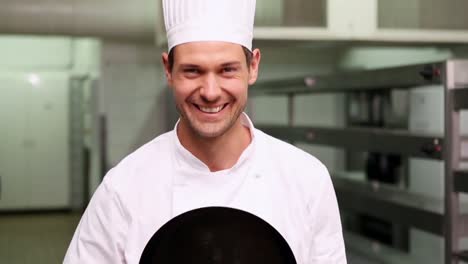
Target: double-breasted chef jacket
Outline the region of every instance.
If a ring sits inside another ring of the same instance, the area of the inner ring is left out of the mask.
[[[251,213],[268,222],[286,239],[294,254],[298,264],[325,263],[339,264],[346,263],[346,258],[339,212],[336,198],[330,176],[325,166],[313,156],[289,144],[274,138],[255,128],[245,112],[241,117],[243,125],[249,128],[252,140],[233,167],[222,171],[210,172],[209,168],[181,145],[175,129],[156,138],[125,158],[115,167],[109,171],[93,196],[76,230],[64,260],[66,264],[90,263],[99,264],[138,263],[145,246],[158,229],[175,216],[194,209],[211,206],[219,206],[240,209]]]

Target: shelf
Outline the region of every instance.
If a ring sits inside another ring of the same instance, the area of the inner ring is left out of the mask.
[[[308,41],[312,40],[319,41],[341,41],[350,40],[345,36],[341,36],[337,34],[330,31],[323,27],[268,27],[260,26],[254,28],[254,40],[276,40],[299,41]]]
[[[361,213],[389,220],[389,221],[415,227],[434,234],[443,235],[443,201],[428,197],[409,193],[406,191],[381,185],[334,177],[333,181],[340,208],[344,210],[351,210],[358,213]]]
[[[341,177],[333,177],[333,181],[340,209],[345,211],[348,210],[377,217],[401,224],[413,227],[438,235],[444,235],[444,201],[439,199],[434,198],[413,193],[391,186],[374,182],[367,182],[348,179]],[[460,222],[466,223],[468,218],[461,216]],[[462,212],[468,212],[466,204],[464,204]],[[467,230],[460,230],[463,234],[467,234]],[[461,225],[466,228],[467,225]]]
[[[252,95],[288,95],[289,125],[256,125],[259,129],[277,138],[292,142],[314,144],[366,152],[377,152],[444,161],[445,171],[454,175],[444,175],[447,189],[442,199],[419,194],[400,188],[375,182],[367,182],[363,176],[358,179],[351,179],[352,174],[334,174],[333,183],[340,208],[345,212],[353,212],[358,214],[371,216],[406,227],[416,228],[445,238],[445,259],[447,263],[457,259],[468,261],[468,251],[461,251],[457,244],[452,242],[468,235],[468,204],[460,202],[459,192],[468,192],[468,170],[453,170],[460,167],[459,163],[468,160],[467,138],[459,134],[459,110],[468,109],[468,60],[453,59],[441,62],[390,68],[339,73],[331,75],[303,76],[295,78],[259,82],[249,90]],[[392,90],[421,88],[434,85],[444,91],[445,133],[451,136],[444,139],[443,135],[415,134],[405,131],[386,128],[358,127],[332,128],[305,126],[294,126],[294,94],[363,93],[386,95]],[[358,244],[364,245],[364,255],[378,256],[380,244],[373,242],[362,242],[361,238],[354,237],[350,243],[346,238],[347,248],[359,247]],[[414,175],[423,178],[427,175]],[[397,252],[396,256],[405,257]],[[405,263],[397,260],[393,263]],[[389,37],[392,32],[387,30]]]
[[[431,43],[435,44],[452,43],[452,44],[459,43],[468,43],[468,30],[442,30],[420,29],[378,29],[375,33],[364,39],[385,42],[413,43]]]
[[[250,88],[252,94],[267,94],[314,93],[360,92],[374,90],[406,89],[430,85],[442,84],[441,73],[444,63],[434,63],[432,64],[420,64],[416,65],[381,69],[361,71],[337,73],[332,76],[307,76],[287,79],[275,80],[260,82]]]
[[[440,30],[418,29],[379,29],[367,35],[357,35],[353,36],[349,34],[345,34],[338,32],[334,32],[324,27],[270,27],[259,26],[254,28],[254,40],[260,40],[279,41],[283,40],[292,41],[313,41],[324,42],[329,41],[355,43],[362,43],[363,45],[376,44],[385,44],[389,45],[395,43],[402,45],[446,45],[463,44],[468,43],[468,30]]]
[[[429,135],[417,135],[411,134],[405,131],[391,131],[382,129],[362,128],[334,128],[304,127],[296,126],[292,127],[275,125],[259,125],[256,126],[266,133],[281,139],[296,142],[302,142],[312,144],[331,146],[360,151],[368,151],[401,154],[416,157],[441,160],[443,156],[442,148],[443,144],[443,138]]]

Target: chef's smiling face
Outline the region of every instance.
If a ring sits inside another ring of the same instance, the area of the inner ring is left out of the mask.
[[[248,64],[242,46],[236,44],[224,42],[192,42],[177,46],[174,55],[172,69],[169,64],[168,55],[164,52],[163,57],[168,83],[173,90],[177,108],[181,116],[180,129],[188,129],[188,132],[204,138],[211,138],[218,137],[240,126],[239,117],[246,107],[248,91],[248,86],[254,84],[257,78],[260,55],[259,50],[253,50],[252,63]]]

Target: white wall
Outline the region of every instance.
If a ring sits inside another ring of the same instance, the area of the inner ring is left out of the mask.
[[[69,74],[66,70],[72,63],[72,40],[65,38],[47,38],[0,36],[0,76],[1,134],[0,148],[2,152],[0,156],[0,174],[2,178],[2,187],[3,193],[0,202],[0,208],[10,210],[24,210],[38,208],[67,208],[70,204],[70,199],[69,148]]]
[[[2,59],[0,62],[0,70],[12,72],[36,70],[51,71],[62,71],[72,66],[72,47],[73,43],[72,39],[63,37],[43,37],[21,36],[10,36],[0,35],[0,52],[2,52]]]
[[[108,136],[107,143],[107,153],[109,166],[115,166],[121,159],[158,135],[167,130],[166,123],[166,85],[160,61],[161,51],[153,45],[145,44],[108,42],[104,42],[102,48],[102,78],[100,84],[100,113],[106,115]]]

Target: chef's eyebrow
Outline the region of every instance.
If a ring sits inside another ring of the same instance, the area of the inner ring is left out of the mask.
[[[181,64],[180,67],[185,68],[198,68],[202,67],[200,65],[192,64]]]
[[[241,65],[241,62],[237,61],[230,61],[232,62],[227,62],[222,64],[221,66],[223,67],[232,66],[237,66]]]

